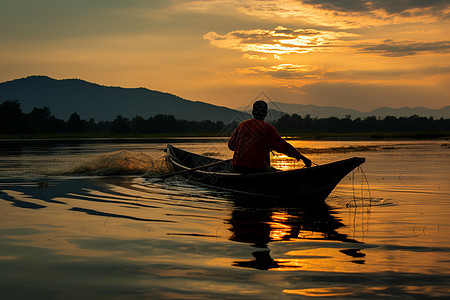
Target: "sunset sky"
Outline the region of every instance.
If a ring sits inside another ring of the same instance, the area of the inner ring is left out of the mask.
[[[249,105],[262,91],[275,102],[339,106],[367,111],[383,106],[400,107],[405,106],[439,108],[450,104],[450,2],[446,0],[241,0],[76,0],[0,0],[0,82],[33,75],[46,75],[58,79],[77,78],[109,86],[140,87],[172,93],[186,99],[206,102],[233,108]]]

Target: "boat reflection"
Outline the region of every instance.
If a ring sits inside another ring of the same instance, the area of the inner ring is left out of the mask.
[[[353,244],[362,244],[356,240],[350,238],[345,234],[339,233],[338,229],[345,226],[341,221],[332,214],[332,209],[325,203],[313,206],[300,206],[295,203],[288,203],[270,202],[260,199],[233,199],[234,209],[229,220],[231,235],[230,240],[249,244],[258,249],[252,252],[253,260],[235,261],[233,265],[238,267],[259,269],[259,270],[300,268],[303,264],[297,259],[273,259],[267,244],[278,242],[329,241],[336,241]],[[348,245],[343,249],[339,250],[340,253],[350,256],[353,263],[363,264],[365,255],[358,247],[349,249]]]

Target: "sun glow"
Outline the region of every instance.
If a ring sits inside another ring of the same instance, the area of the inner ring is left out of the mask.
[[[336,47],[344,45],[340,40],[344,37],[355,37],[358,35],[352,33],[314,30],[312,29],[290,29],[282,26],[278,26],[273,30],[260,29],[246,30],[239,30],[230,32],[224,35],[221,35],[215,32],[210,32],[204,35],[204,39],[208,40],[211,44],[220,48],[224,48],[238,50],[245,52],[282,55],[295,53],[297,54],[326,51],[330,51]]]

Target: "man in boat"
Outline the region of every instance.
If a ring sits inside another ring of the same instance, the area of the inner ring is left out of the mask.
[[[264,121],[268,111],[268,104],[264,101],[260,100],[253,103],[252,119],[241,122],[236,129],[228,142],[228,146],[230,150],[234,151],[233,164],[235,171],[246,174],[251,173],[267,172],[273,170],[270,166],[270,151],[274,150],[299,160],[301,159],[307,168],[311,166],[311,161],[303,155],[281,137],[273,126]]]

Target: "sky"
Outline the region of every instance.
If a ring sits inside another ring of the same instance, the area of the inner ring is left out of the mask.
[[[0,0],[0,82],[35,75],[44,75],[58,79],[77,78],[107,86],[140,87],[171,93],[189,100],[200,101],[231,108],[246,107],[263,95],[265,100],[290,103],[338,106],[365,111],[369,111],[382,106],[439,108],[450,105],[450,1],[443,0],[207,0]]]

